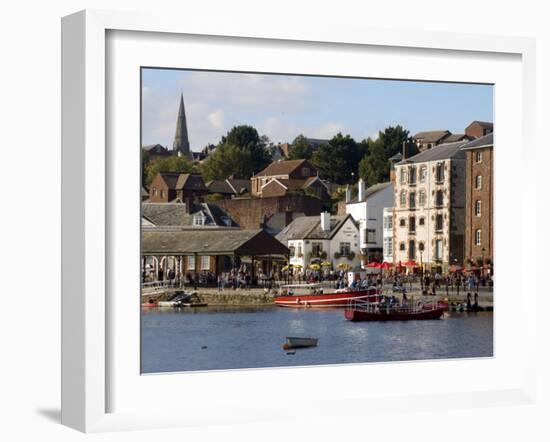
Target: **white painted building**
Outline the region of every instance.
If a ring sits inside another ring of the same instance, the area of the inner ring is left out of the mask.
[[[361,178],[358,183],[358,192],[356,197],[352,198],[349,188],[346,194],[346,213],[350,214],[359,223],[360,237],[360,248],[361,252],[365,258],[363,263],[373,261],[381,261],[383,249],[383,214],[384,208],[393,206],[394,194],[394,183],[388,182],[376,184],[366,189],[364,181]]]
[[[443,144],[403,160],[395,165],[396,179],[393,223],[394,227],[394,238],[393,242],[395,263],[413,260],[427,268],[440,268],[445,272],[449,265],[456,263],[462,265],[464,254],[464,239],[465,223],[464,219],[465,195],[465,155],[461,148],[466,142],[462,142]]]
[[[351,215],[332,215],[326,211],[317,216],[305,216],[296,218],[275,237],[290,249],[290,264],[306,269],[311,264],[315,263],[330,262],[333,268],[337,270],[339,263],[344,263],[353,268],[360,264],[359,232],[358,226]]]
[[[393,221],[393,207],[385,207],[383,210],[383,259],[385,262],[394,263],[394,259],[393,238],[394,234]]]

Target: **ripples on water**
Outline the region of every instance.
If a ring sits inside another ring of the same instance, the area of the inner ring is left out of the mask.
[[[343,309],[317,310],[282,309],[277,307],[257,308],[213,308],[209,307],[177,310],[142,310],[142,338],[141,353],[143,373],[151,373],[199,370],[294,366],[367,362],[403,361],[411,360],[472,357],[489,357],[493,355],[493,314],[485,312],[475,313],[449,313],[439,320],[391,322],[360,322],[354,323],[344,320]],[[289,355],[281,348],[286,336],[309,336],[319,338],[319,345],[315,348],[297,350],[294,355]]]

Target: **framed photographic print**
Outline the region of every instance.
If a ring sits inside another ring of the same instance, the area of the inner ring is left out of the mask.
[[[510,266],[525,267],[532,246],[516,227],[519,248],[507,247],[512,223],[506,211],[506,200],[520,201],[522,223],[528,222],[528,209],[534,198],[524,183],[506,178],[518,173],[518,159],[532,150],[533,43],[526,39],[352,29],[328,33],[316,29],[220,28],[198,21],[183,28],[169,18],[86,10],[63,19],[63,423],[84,432],[329,416],[365,415],[371,412],[530,402],[533,390],[531,342],[534,326],[528,315],[530,281],[520,288],[509,286],[501,276]],[[299,392],[289,404],[288,391]]]

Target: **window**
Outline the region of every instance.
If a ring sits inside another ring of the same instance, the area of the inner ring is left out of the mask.
[[[480,246],[481,244],[481,230],[479,229],[475,231],[475,244],[476,246]]]
[[[160,197],[163,198],[164,198],[164,190],[161,190],[160,193]]]
[[[409,170],[409,184],[411,185],[415,185],[416,183],[416,167],[410,167]]]
[[[351,251],[351,247],[350,243],[346,242],[342,243],[340,243],[340,252],[341,256],[349,256]]]
[[[481,200],[477,200],[475,206],[475,215],[478,217],[482,216],[481,215],[481,204],[482,204]]]
[[[400,170],[400,181],[403,185],[404,184],[407,182],[407,172],[405,167],[401,167]]]
[[[188,256],[187,259],[187,269],[190,270],[195,270],[195,256]]]
[[[443,229],[443,215],[441,214],[437,214],[436,217],[436,221],[435,230],[438,231],[442,231]]]
[[[481,151],[477,151],[475,155],[475,159],[476,163],[481,163],[482,161],[482,153]]]
[[[158,192],[157,194],[157,189],[155,188],[153,188],[153,195],[156,196],[157,196]]]
[[[440,240],[436,240],[436,259],[439,260],[443,260],[444,258],[444,242],[441,238]]]
[[[475,188],[479,190],[482,189],[482,177],[481,175],[477,175],[475,179]]]
[[[420,167],[419,177],[420,181],[420,182],[424,182],[426,178],[427,174],[427,167],[424,165]]]
[[[197,226],[201,226],[205,224],[206,217],[205,216],[202,212],[200,212],[194,216],[193,219],[193,225]]]
[[[419,251],[423,252],[425,249],[424,243],[422,242],[420,242],[418,246]]]
[[[374,243],[376,242],[375,235],[375,229],[366,229],[365,231],[366,235],[365,235],[367,244],[368,243]]]
[[[406,224],[406,222],[404,218],[403,218],[401,219],[400,220],[400,227],[404,227]]]
[[[386,229],[391,229],[393,226],[393,218],[390,214],[389,216],[384,216],[383,221],[383,228]]]
[[[383,252],[384,256],[391,256],[393,253],[393,238],[391,237],[385,237],[383,243]]]
[[[403,207],[407,206],[406,205],[406,200],[407,194],[406,196],[406,191],[402,191],[400,195],[400,205]]]
[[[298,244],[296,257],[300,257],[303,256],[302,247],[302,245],[300,244]]]
[[[424,226],[425,224],[425,219],[426,218],[423,217],[419,218],[419,224],[420,226]]]
[[[399,246],[399,250],[401,251],[405,251],[405,243],[401,242]]]
[[[290,257],[291,256],[296,256],[295,253],[295,247],[293,246],[289,246]]]
[[[409,220],[409,233],[414,233],[416,230],[416,222],[415,217],[410,217]]]
[[[438,163],[436,166],[436,182],[440,182],[444,181],[444,164],[442,163]]]
[[[313,243],[312,244],[312,252],[311,252],[313,257],[319,257],[321,253],[323,250],[322,243],[315,242]]]
[[[416,205],[416,193],[414,192],[410,192],[409,197],[409,208],[411,209],[415,209]]]
[[[209,270],[210,268],[210,256],[201,256],[201,270]]]
[[[426,194],[423,190],[419,192],[419,205],[423,207],[425,205],[426,199]]]
[[[414,260],[415,258],[415,242],[414,240],[410,240],[409,243],[408,257],[410,260]]]
[[[438,190],[436,193],[436,198],[435,205],[439,207],[443,206],[443,192],[442,190]]]

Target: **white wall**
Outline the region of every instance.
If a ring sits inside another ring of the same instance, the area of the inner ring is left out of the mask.
[[[23,0],[16,2],[4,2],[0,16],[0,37],[3,63],[0,75],[2,102],[0,109],[4,150],[1,188],[8,189],[8,183],[18,183],[18,192],[5,192],[2,203],[11,215],[2,217],[3,232],[0,265],[3,270],[2,294],[23,297],[30,308],[6,306],[0,326],[4,336],[3,353],[10,356],[0,366],[1,416],[0,439],[8,441],[38,440],[87,441],[91,438],[59,425],[60,387],[60,246],[60,17],[84,8],[108,8],[120,10],[155,10],[181,16],[183,25],[195,15],[207,15],[215,22],[247,20],[257,22],[260,29],[265,23],[294,22],[297,27],[312,22],[311,3],[284,0],[274,3],[248,2],[244,0],[192,2],[129,0],[59,0],[52,2]],[[366,26],[396,29],[422,29],[430,31],[476,33],[499,35],[537,36],[538,108],[538,125],[541,135],[550,116],[550,82],[550,32],[546,2],[531,0],[513,3],[470,0],[444,3],[445,20],[441,20],[443,9],[440,1],[431,0],[380,2],[361,2],[342,0],[338,2],[317,2],[313,21],[316,27],[330,29],[333,23],[340,23],[360,31]],[[531,441],[544,440],[548,433],[547,424],[550,384],[543,376],[538,382],[538,405],[517,406],[504,404],[466,409],[443,409],[436,413],[416,409],[414,413],[380,414],[372,418],[368,427],[369,437],[375,440],[387,438],[387,430],[391,427],[394,440],[423,441],[440,440],[443,433],[453,440],[461,439],[459,427],[465,425],[478,439],[507,440],[511,437]],[[266,442],[289,439],[342,440],[355,438],[358,427],[345,418],[321,421],[277,423],[269,422],[250,425],[217,425],[177,430],[126,432],[93,436],[93,440],[145,442],[160,438],[164,441],[256,441],[259,433]],[[548,235],[538,235],[538,256],[533,256],[533,276],[544,275]],[[534,186],[544,189],[543,161],[533,163]],[[540,373],[550,372],[549,352],[541,351],[538,355]],[[550,321],[538,321],[539,337],[550,335]],[[29,271],[25,263],[32,264],[33,290],[21,289],[22,281],[29,281]],[[20,196],[35,193],[37,182],[45,192],[42,197],[29,200]],[[421,423],[429,423],[430,432],[413,432]],[[21,167],[33,179],[21,179]],[[547,299],[539,296],[542,312]],[[449,431],[449,422],[455,423],[455,430]],[[391,16],[391,21],[378,19]],[[36,228],[38,216],[41,228]],[[28,245],[34,245],[30,255]],[[182,407],[188,405],[182,397]]]

